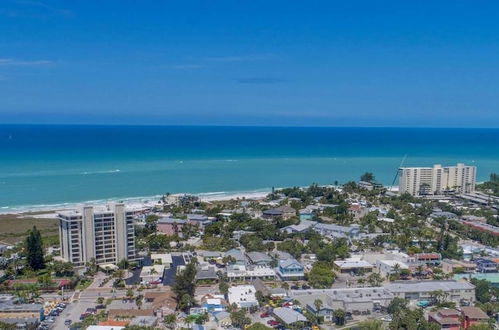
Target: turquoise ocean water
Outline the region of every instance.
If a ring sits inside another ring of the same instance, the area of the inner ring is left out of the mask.
[[[491,172],[499,172],[499,129],[365,128],[286,128],[264,127],[184,127],[152,126],[74,126],[0,125],[0,212],[16,211],[32,206],[40,207],[65,203],[154,196],[169,192],[208,193],[229,194],[236,192],[267,191],[272,187],[305,186],[312,183],[327,184],[356,180],[365,171],[373,171],[380,182],[390,185],[404,156],[406,166],[423,166],[437,163],[448,165],[462,162],[478,166],[478,180],[486,180]]]

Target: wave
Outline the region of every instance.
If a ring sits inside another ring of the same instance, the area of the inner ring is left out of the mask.
[[[162,195],[153,195],[149,196],[127,197],[113,197],[102,199],[81,201],[77,202],[69,202],[49,204],[24,205],[8,206],[4,206],[0,207],[0,214],[16,214],[28,212],[44,212],[78,208],[90,204],[95,206],[104,205],[111,203],[122,202],[126,204],[145,205],[146,203],[157,202],[164,196]],[[207,201],[235,199],[238,198],[258,198],[266,196],[267,194],[271,192],[271,188],[260,188],[260,189],[237,191],[202,192],[198,193],[194,193],[184,192],[198,197],[202,200]],[[173,194],[184,194],[179,192]]]
[[[82,172],[79,174],[86,175],[103,174],[107,174],[118,173],[122,171],[119,169],[113,169],[115,170],[111,170],[93,171],[88,171]]]

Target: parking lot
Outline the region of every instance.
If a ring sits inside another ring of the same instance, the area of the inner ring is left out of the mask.
[[[64,320],[62,320],[62,324],[60,320],[64,318],[63,317],[62,315],[66,313],[68,306],[67,308],[68,305],[64,303],[59,303],[52,309],[38,327],[37,329],[41,330],[58,329],[64,329]]]

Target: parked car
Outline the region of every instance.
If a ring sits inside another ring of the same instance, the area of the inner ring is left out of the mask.
[[[275,326],[279,325],[281,324],[277,321],[273,320],[269,320],[267,323],[268,325]]]
[[[73,320],[68,319],[66,320],[65,320],[64,324],[67,326],[71,325],[72,321]]]
[[[261,318],[265,318],[269,317],[269,314],[265,312],[260,315]]]

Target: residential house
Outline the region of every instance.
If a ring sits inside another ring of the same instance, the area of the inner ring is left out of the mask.
[[[474,273],[476,270],[477,266],[475,263],[462,261],[458,260],[448,259],[443,259],[441,263],[443,272],[448,274],[449,273],[455,273],[457,269],[458,270],[462,270],[462,272],[467,273]]]
[[[229,281],[249,281],[257,279],[268,280],[274,280],[276,276],[276,272],[272,268],[268,266],[248,265],[243,265],[235,264],[233,265],[228,265],[226,268],[226,275]]]
[[[464,329],[468,329],[471,326],[475,324],[479,324],[483,322],[487,322],[489,319],[488,315],[479,308],[477,307],[468,306],[466,307],[461,307],[462,321],[462,325]]]
[[[475,260],[475,262],[477,266],[477,272],[484,273],[496,273],[498,270],[498,264],[495,262],[489,259],[483,258],[479,258]]]
[[[231,326],[232,322],[230,315],[230,313],[223,311],[221,312],[216,313],[212,316],[214,316],[215,321],[217,324],[218,328],[227,328]]]
[[[278,276],[284,281],[299,280],[304,278],[304,269],[303,265],[290,255],[287,259],[279,259],[277,268],[275,269]]]
[[[356,224],[349,226],[342,226],[334,224],[319,223],[313,227],[315,231],[319,232],[322,236],[329,236],[335,238],[342,238],[355,239],[359,237],[360,233],[360,226]]]
[[[196,267],[196,274],[195,278],[197,282],[208,283],[214,282],[218,281],[219,278],[217,274],[217,270],[216,267],[208,264],[201,264]]]
[[[234,264],[239,265],[246,265],[247,263],[246,257],[245,257],[243,252],[241,250],[237,249],[231,249],[225,253],[225,257],[229,257],[233,258]]]
[[[287,326],[291,326],[296,323],[301,322],[303,323],[308,322],[307,318],[302,314],[290,308],[284,307],[280,307],[273,309],[273,315],[285,325]]]
[[[266,210],[262,212],[262,217],[265,219],[274,220],[278,218],[288,219],[296,215],[296,210],[293,208],[289,206],[285,205],[279,207],[271,209]]]
[[[160,218],[157,223],[157,230],[162,233],[168,235],[177,235],[182,236],[182,230],[183,226],[187,223],[187,220],[182,219],[178,219],[166,217],[167,218]]]
[[[299,224],[295,225],[286,226],[286,227],[279,229],[283,232],[285,232],[288,234],[298,234],[307,232],[309,229],[314,227],[317,223],[317,222],[305,220],[302,220]]]
[[[438,265],[441,263],[441,255],[438,253],[419,253],[414,255],[414,257],[417,263],[429,265],[433,266]]]
[[[333,321],[333,317],[334,309],[329,303],[329,299],[326,299],[328,298],[324,296],[322,300],[319,296],[313,301],[309,301],[307,302],[305,307],[306,309],[317,317],[321,317],[326,322],[331,322]],[[316,305],[316,301],[320,301],[320,305]]]
[[[252,284],[256,290],[261,292],[264,296],[269,296],[273,298],[282,298],[287,296],[287,293],[285,289],[281,288],[274,288],[267,286],[261,279],[257,279],[252,282]]]
[[[187,214],[187,218],[188,222],[202,229],[203,229],[208,225],[214,222],[215,218],[209,217],[203,214]]]
[[[457,310],[453,309],[441,309],[434,312],[430,312],[427,320],[431,323],[435,323],[439,325],[441,329],[460,330],[461,321],[460,320],[460,314]]]
[[[353,216],[354,218],[355,219],[359,219],[363,217],[369,213],[368,209],[358,203],[353,203],[349,208],[349,214]]]
[[[272,258],[266,254],[261,252],[255,252],[257,251],[253,252],[246,253],[248,260],[252,265],[265,266],[269,266],[272,262]]]

